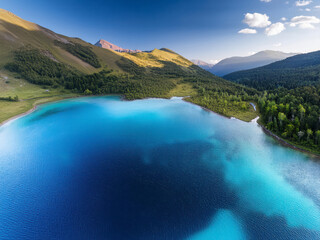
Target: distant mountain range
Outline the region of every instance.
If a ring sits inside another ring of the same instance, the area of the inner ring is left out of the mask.
[[[124,49],[105,40],[102,39],[100,40],[94,45],[105,49],[113,50],[119,52],[133,53],[142,52],[141,50],[134,50],[128,49]]]
[[[198,60],[193,60],[193,62],[208,71],[218,76],[223,76],[230,73],[243,70],[246,70],[266,65],[295,55],[298,53],[286,53],[277,51],[265,50],[267,51],[262,51],[247,57],[232,57],[221,60],[220,62],[214,65],[208,64],[204,64],[205,62]],[[195,63],[199,61],[199,64]]]
[[[194,64],[199,66],[204,69],[208,71],[210,71],[210,70],[214,65],[215,64],[210,64],[206,62],[201,60],[194,59],[190,61],[194,63]]]
[[[283,87],[291,89],[302,86],[306,86],[315,85],[320,83],[320,51],[311,52],[311,53],[295,55],[284,60],[275,62],[271,64],[261,67],[248,70],[235,72],[224,76],[226,79],[243,84],[256,88],[260,90],[270,89],[274,89],[279,87]]]

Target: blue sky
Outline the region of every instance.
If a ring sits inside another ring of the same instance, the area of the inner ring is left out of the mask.
[[[232,56],[244,56],[262,50],[270,49],[288,52],[306,52],[320,49],[320,0],[241,0],[146,0],[56,0],[52,1],[36,0],[0,0],[0,7],[10,11],[23,18],[65,35],[81,38],[89,42],[94,43],[100,39],[104,39],[125,48],[148,50],[155,48],[167,47],[190,59],[199,59],[211,62]]]

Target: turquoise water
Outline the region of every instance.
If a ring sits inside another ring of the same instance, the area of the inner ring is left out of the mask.
[[[94,97],[74,99],[41,106],[33,113],[8,123],[0,128],[0,239],[173,239],[205,240],[268,239],[320,239],[320,164],[306,155],[281,146],[264,134],[256,123],[247,123],[234,119],[227,119],[177,98],[169,100],[157,99],[122,101],[117,97]]]

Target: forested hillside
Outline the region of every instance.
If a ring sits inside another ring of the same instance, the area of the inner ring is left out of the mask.
[[[257,115],[247,101],[257,96],[258,91],[225,81],[207,72],[195,65],[191,65],[186,69],[178,67],[176,63],[167,61],[161,61],[162,67],[141,67],[129,59],[125,58],[121,58],[117,63],[124,72],[118,72],[106,67],[99,72],[91,74],[84,74],[69,66],[55,61],[47,57],[44,51],[30,47],[24,47],[14,52],[14,60],[4,67],[14,73],[19,73],[20,76],[32,83],[55,88],[63,87],[77,93],[96,94],[121,94],[125,95],[127,99],[135,99],[149,97],[170,97],[170,92],[176,88],[181,84],[188,85],[194,90],[192,95],[189,100],[190,101],[213,110],[219,113],[229,116],[240,115],[247,121],[253,118]],[[159,51],[170,51],[168,50],[156,50]]]
[[[262,67],[251,70],[233,73],[225,77],[228,79],[255,88],[261,91],[265,91],[263,95],[259,97],[259,107],[262,117],[261,121],[268,129],[290,142],[316,152],[320,153],[320,51],[299,55]]]
[[[232,57],[224,59],[220,61],[216,64],[211,66],[208,64],[202,63],[198,61],[194,64],[197,64],[203,68],[214,74],[218,76],[223,76],[230,73],[259,67],[264,66],[271,63],[285,59],[292,56],[297,55],[294,53],[286,53],[278,51],[266,50],[254,54],[249,56],[241,57]]]
[[[279,87],[284,87],[290,89],[302,86],[314,86],[320,83],[320,51],[302,54],[291,57],[284,60],[273,63],[262,67],[249,70],[236,72],[227,75],[223,78],[242,84],[253,87],[260,90],[270,90],[275,89]]]
[[[310,86],[302,87],[290,90],[284,88],[280,88],[269,92],[270,93],[265,92],[264,96],[259,99],[259,106],[262,116],[262,120],[266,127],[283,138],[288,140],[303,147],[320,153],[320,85],[315,86]]]

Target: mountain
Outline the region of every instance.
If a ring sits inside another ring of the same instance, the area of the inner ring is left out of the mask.
[[[24,20],[10,12],[0,8],[0,69],[6,64],[14,59],[14,54],[17,49],[28,46],[32,48],[40,50],[50,58],[62,64],[70,66],[79,71],[87,74],[97,72],[101,68],[96,68],[68,51],[64,48],[56,44],[57,42],[65,44],[79,44],[84,47],[90,48],[101,62],[102,65],[108,65],[114,69],[121,70],[115,62],[123,57],[113,52],[94,47],[90,44],[77,38],[72,38],[58,34],[50,30],[31,22]]]
[[[86,75],[97,74],[103,72],[111,72],[108,76],[108,78],[118,79],[118,82],[112,82],[113,85],[119,84],[131,86],[139,85],[140,90],[145,95],[153,93],[156,97],[156,92],[144,89],[156,85],[162,91],[167,91],[166,86],[175,86],[177,82],[186,78],[193,78],[201,76],[216,81],[226,82],[224,80],[216,78],[191,62],[173,51],[165,48],[159,49],[155,49],[149,52],[131,51],[121,51],[125,50],[105,41],[98,42],[115,50],[105,49],[86,42],[78,38],[71,38],[54,32],[37,24],[25,20],[4,9],[0,9],[0,74],[8,70],[14,74],[33,83],[50,86],[63,86],[69,89],[77,88],[76,91],[93,90],[94,93],[116,91],[121,92],[118,85],[117,87],[104,86],[99,89],[91,89],[90,81],[86,81]],[[143,79],[140,83],[136,79]],[[141,83],[148,80],[148,83],[143,84]],[[154,82],[156,78],[159,82]],[[66,80],[67,75],[70,79]],[[77,82],[81,80],[81,84]]]
[[[134,53],[143,52],[140,50],[136,50],[124,49],[105,40],[102,39],[100,40],[94,45],[105,49],[107,49],[119,52]]]
[[[208,69],[206,67],[206,71],[207,70],[214,74],[218,76],[223,76],[230,73],[237,71],[250,69],[266,65],[295,55],[297,54],[293,53],[284,53],[279,51],[275,51],[267,50],[266,51],[262,51],[250,56],[244,57],[233,57],[222,60],[220,62]],[[201,65],[198,66],[202,67]]]
[[[311,53],[295,55],[284,60],[280,61],[261,67],[249,70],[236,72],[226,75],[225,78],[229,80],[257,88],[258,90],[273,89],[280,87],[284,87],[290,89],[302,86],[308,86],[315,85],[320,83],[320,51],[311,52]]]
[[[102,70],[106,67],[120,73],[133,72],[137,68],[142,68],[146,74],[155,71],[157,68],[166,70],[165,66],[168,65],[176,71],[180,71],[186,75],[198,72],[202,72],[202,70],[189,61],[173,51],[166,49],[155,49],[149,52],[131,51],[114,51],[93,45],[78,38],[73,38],[61,35],[34,23],[24,20],[10,12],[0,8],[0,69],[15,59],[16,50],[26,48],[26,47],[39,50],[42,56],[46,57],[54,62],[62,64],[72,69],[84,74],[89,74],[96,73]],[[116,50],[123,49],[109,43]],[[107,44],[106,40],[98,42]]]
[[[194,59],[190,61],[192,62],[196,65],[197,65],[206,70],[210,70],[214,65],[215,64],[210,64],[204,61],[196,59]]]

